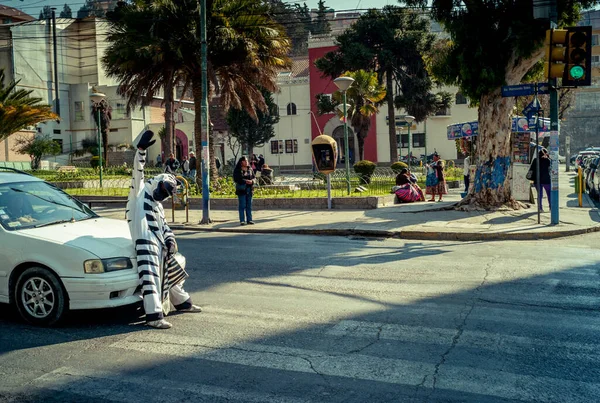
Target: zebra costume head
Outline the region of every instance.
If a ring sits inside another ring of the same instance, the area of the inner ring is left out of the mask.
[[[149,194],[152,195],[153,199],[158,202],[161,202],[170,197],[171,197],[176,190],[177,186],[177,180],[175,176],[171,174],[165,173],[164,174],[160,174],[148,180],[146,184],[146,188]]]

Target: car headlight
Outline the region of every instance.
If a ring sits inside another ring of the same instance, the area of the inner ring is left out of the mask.
[[[87,274],[95,274],[114,271],[120,270],[124,270],[133,268],[133,265],[130,259],[125,257],[118,257],[120,258],[100,259],[96,259],[88,260],[84,262],[84,272]]]
[[[88,260],[84,261],[84,272],[87,274],[92,274],[103,273],[104,271],[104,266],[101,260],[97,259],[91,259],[93,260]]]

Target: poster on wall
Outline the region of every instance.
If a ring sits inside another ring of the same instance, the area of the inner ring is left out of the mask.
[[[529,151],[530,141],[531,137],[529,132],[512,132],[512,148],[511,152],[512,162],[517,163],[528,164],[529,160]]]

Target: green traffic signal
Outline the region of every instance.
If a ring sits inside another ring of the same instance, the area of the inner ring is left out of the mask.
[[[583,67],[579,66],[574,66],[570,69],[569,73],[572,78],[576,80],[578,80],[584,77],[585,73],[585,71]]]

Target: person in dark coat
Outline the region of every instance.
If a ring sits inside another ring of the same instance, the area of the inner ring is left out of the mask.
[[[194,152],[190,152],[189,165],[190,170],[189,172],[189,176],[191,180],[195,180],[197,171],[197,160]]]
[[[180,163],[175,158],[173,153],[172,152],[169,156],[169,157],[165,163],[165,172],[174,174],[179,167],[180,167]]]
[[[254,173],[245,156],[242,156],[238,161],[233,172],[233,179],[236,186],[236,194],[238,198],[239,205],[238,206],[239,211],[240,225],[254,224],[252,217],[252,203],[253,189],[255,177]]]
[[[540,211],[543,211],[542,204],[543,195],[543,191],[545,190],[548,201],[549,208],[551,209],[551,201],[550,197],[551,185],[551,177],[550,173],[551,161],[547,149],[543,149],[539,151],[538,157],[540,158],[539,162],[540,168],[540,183],[538,197],[538,206]],[[533,180],[534,185],[538,190],[537,181],[537,176],[536,172],[537,168],[537,163],[534,158],[532,162]]]

